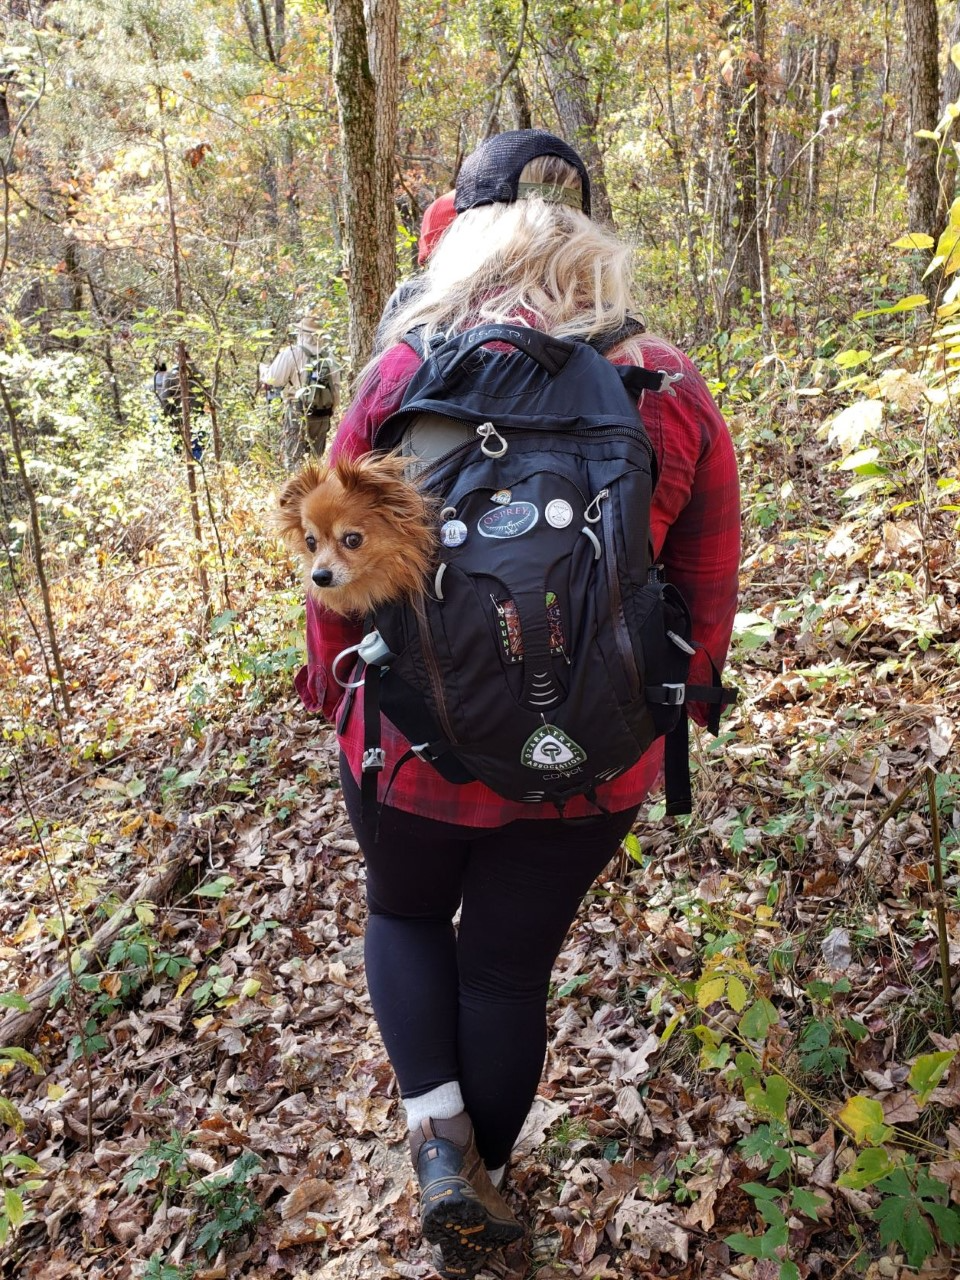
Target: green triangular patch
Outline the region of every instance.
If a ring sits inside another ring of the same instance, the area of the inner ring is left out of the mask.
[[[521,762],[525,767],[541,770],[571,770],[583,764],[587,759],[586,754],[580,746],[559,728],[550,724],[545,724],[536,730],[524,744],[521,755]]]

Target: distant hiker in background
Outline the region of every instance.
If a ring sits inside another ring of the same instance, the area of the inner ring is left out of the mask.
[[[153,392],[159,402],[161,398],[161,392],[164,376],[167,371],[167,364],[163,361],[155,361],[152,382],[152,386]]]
[[[450,191],[432,202],[425,210],[422,219],[418,250],[418,266],[424,268],[444,233],[456,217],[455,202],[455,191]],[[374,355],[384,350],[384,337],[387,326],[398,311],[409,303],[423,284],[424,278],[422,270],[408,279],[400,282],[387,302],[377,329],[374,341]]]
[[[339,403],[340,371],[329,345],[329,335],[323,331],[322,322],[318,317],[308,315],[299,320],[293,330],[293,341],[281,350],[263,373],[261,379],[265,386],[279,388],[285,409],[282,448],[284,465],[288,470],[296,468],[308,452],[322,457],[332,417]]]
[[[183,438],[182,423],[182,398],[179,365],[176,361],[168,369],[164,361],[156,361],[154,367],[153,388],[159,402],[162,415],[171,429],[175,451],[181,451]],[[209,393],[187,354],[187,373],[190,413],[190,439],[191,453],[196,461],[201,461],[208,438],[203,417],[209,403]]]

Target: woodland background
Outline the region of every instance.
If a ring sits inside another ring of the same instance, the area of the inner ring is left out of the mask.
[[[689,819],[664,820],[658,796],[581,913],[562,956],[550,1010],[553,1039],[542,1091],[510,1172],[510,1193],[532,1234],[498,1269],[514,1277],[953,1277],[960,1238],[960,1069],[951,978],[959,959],[960,815],[955,727],[960,690],[958,371],[960,367],[960,205],[956,201],[960,4],[881,0],[587,0],[576,5],[525,0],[329,0],[6,0],[0,11],[0,1068],[0,1274],[28,1280],[68,1277],[426,1277],[392,1078],[374,1028],[362,978],[362,866],[340,803],[331,731],[302,714],[292,693],[304,613],[295,571],[263,523],[280,476],[278,413],[257,392],[257,370],[304,310],[324,317],[348,374],[362,366],[383,298],[413,266],[419,217],[476,143],[496,129],[540,124],[576,143],[594,173],[597,211],[634,241],[646,320],[698,360],[733,430],[743,473],[745,556],[731,671],[744,696],[719,739],[696,744],[698,807]],[[210,390],[209,447],[197,466],[158,418],[150,373],[188,350]]]

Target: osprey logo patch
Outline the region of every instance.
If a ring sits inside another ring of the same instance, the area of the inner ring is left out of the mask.
[[[547,723],[535,731],[523,746],[521,756],[521,763],[526,767],[541,770],[554,770],[565,771],[572,770],[585,763],[587,756],[581,747],[558,727]]]
[[[484,537],[498,539],[508,539],[522,536],[537,524],[539,517],[538,508],[527,500],[496,507],[481,517],[477,525],[478,531]]]

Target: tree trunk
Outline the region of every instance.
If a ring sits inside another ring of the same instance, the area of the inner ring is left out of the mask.
[[[686,173],[686,168],[680,136],[678,131],[673,90],[673,70],[671,36],[671,15],[670,0],[666,1],[664,15],[664,39],[667,113],[670,132],[669,145],[677,171],[683,214],[683,222],[690,269],[690,282],[697,301],[697,319],[698,327],[706,323],[707,311],[701,280],[694,230],[694,222]]]
[[[523,44],[527,20],[527,0],[523,0],[519,31],[513,32],[511,19],[500,0],[493,0],[482,8],[482,20],[485,36],[497,54],[500,70],[500,80],[496,87],[484,130],[484,140],[495,131],[494,125],[504,89],[511,105],[512,126],[515,130],[532,128],[532,115],[525,87],[517,67]],[[512,51],[507,44],[511,37],[516,43]]]
[[[938,229],[943,226],[950,206],[956,194],[958,169],[958,158],[955,146],[957,139],[957,125],[954,121],[943,155],[937,225]],[[942,80],[938,118],[942,119],[949,105],[960,100],[960,70],[952,58],[948,57]],[[960,0],[957,1],[950,28],[947,46],[949,50],[960,42]]]
[[[588,78],[583,66],[565,12],[558,9],[551,14],[549,31],[542,43],[547,78],[563,136],[579,153],[590,175],[592,215],[597,222],[613,223],[613,213],[606,185],[603,159],[597,139],[599,112],[595,96],[591,92]]]
[[[17,413],[4,382],[0,377],[0,394],[9,424],[14,451],[30,514],[30,523],[34,546],[34,557],[43,605],[49,643],[59,683],[58,690],[67,718],[72,717],[72,709],[57,637],[43,555],[42,532],[36,495],[27,470],[23,453]]]
[[[367,35],[368,51],[375,84],[375,132],[376,136],[375,175],[378,197],[376,208],[377,222],[379,274],[384,292],[383,303],[388,299],[396,283],[396,222],[395,189],[397,168],[396,153],[400,93],[399,70],[399,0],[367,0]]]
[[[779,85],[774,97],[777,103],[779,120],[771,135],[769,169],[774,184],[770,224],[770,234],[773,239],[784,233],[788,227],[795,166],[799,150],[797,134],[798,113],[794,104],[801,89],[801,80],[805,66],[809,61],[801,25],[795,21],[788,21],[783,28],[780,44]]]
[[[755,294],[759,288],[759,268],[756,231],[757,204],[756,200],[755,121],[752,103],[747,100],[749,89],[746,60],[741,49],[731,60],[729,74],[721,77],[718,87],[718,103],[720,135],[726,141],[726,153],[723,163],[723,181],[720,227],[727,282],[724,288],[723,312],[727,310],[731,294],[743,286]],[[738,35],[745,38],[747,16],[744,0],[740,0],[737,10]]]
[[[877,142],[877,148],[871,196],[870,216],[876,218],[882,169],[883,153],[887,129],[891,67],[890,0],[885,0],[884,11],[884,43],[883,68],[881,86],[881,116]]]
[[[939,192],[937,169],[937,145],[931,138],[916,138],[917,130],[935,130],[939,103],[938,24],[936,0],[907,0],[903,7],[905,38],[904,54],[907,89],[907,127],[906,166],[908,231],[936,233]]]
[[[206,614],[210,612],[210,591],[205,562],[196,473],[196,465],[191,446],[191,394],[187,350],[182,337],[176,344],[181,400],[181,435],[187,479],[191,520],[197,553],[197,569],[202,603]],[[173,270],[175,302],[180,318],[184,317],[184,299],[181,271],[181,259],[172,180],[165,129],[161,123],[159,136],[168,206],[168,222],[171,240],[171,258]],[[156,88],[158,107],[162,118],[164,106],[162,89]]]
[[[757,58],[754,106],[756,209],[756,240],[761,312],[761,329],[764,346],[768,351],[772,343],[771,291],[768,234],[769,199],[768,194],[766,110],[766,36],[767,0],[753,0],[754,45]]]
[[[370,357],[377,325],[396,278],[393,178],[399,69],[397,52],[398,0],[372,0],[369,44],[362,0],[330,0],[333,32],[333,70],[343,151],[344,180],[342,190],[350,319],[349,348],[354,372],[360,369]]]
[[[818,34],[815,40],[811,80],[813,88],[813,137],[810,144],[807,180],[807,216],[810,229],[815,229],[819,223],[819,198],[821,169],[824,149],[823,136],[823,114],[830,104],[839,53],[839,41]]]

